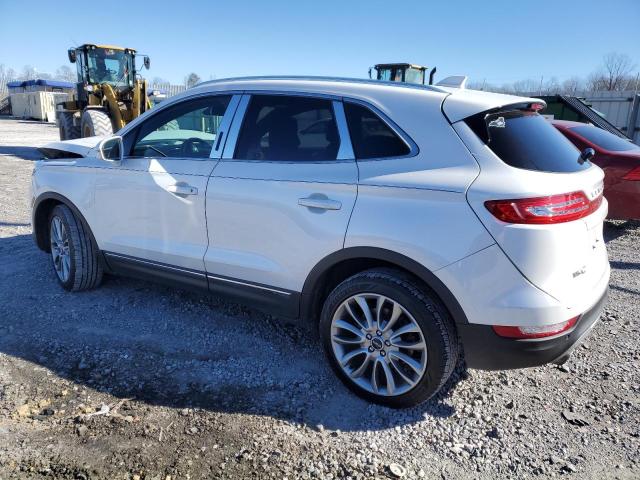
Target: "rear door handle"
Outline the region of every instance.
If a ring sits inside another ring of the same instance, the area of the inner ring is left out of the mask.
[[[198,189],[189,185],[179,184],[175,184],[167,186],[167,191],[168,191],[177,195],[185,196],[192,195],[198,195]]]
[[[340,210],[342,205],[340,201],[333,200],[326,198],[318,197],[312,197],[298,198],[298,205],[310,208],[313,208],[325,210]]]

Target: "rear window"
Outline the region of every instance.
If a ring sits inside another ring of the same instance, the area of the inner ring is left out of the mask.
[[[597,127],[587,125],[575,127],[570,129],[590,142],[606,150],[615,152],[640,151],[640,147],[618,136]]]
[[[512,167],[530,170],[548,172],[574,172],[587,169],[592,165],[588,162],[578,163],[579,151],[543,117],[534,112],[515,110],[475,116],[467,120],[468,124],[475,132],[501,160]]]

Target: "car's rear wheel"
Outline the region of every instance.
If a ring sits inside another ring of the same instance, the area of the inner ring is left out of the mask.
[[[384,269],[377,269],[363,272],[353,276],[336,287],[326,300],[320,320],[320,333],[325,351],[333,368],[344,383],[358,395],[376,403],[398,408],[411,406],[423,402],[432,396],[442,387],[453,371],[458,357],[458,344],[453,325],[448,313],[438,300],[419,288],[413,279],[397,271]]]
[[[53,209],[49,217],[49,235],[52,264],[59,282],[68,291],[78,291],[90,289],[99,285],[102,279],[103,271],[102,266],[99,260],[97,247],[92,239],[87,227],[81,220],[76,218],[72,211],[65,205],[60,204]]]

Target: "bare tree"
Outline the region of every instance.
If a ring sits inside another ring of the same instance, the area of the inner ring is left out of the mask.
[[[66,65],[61,65],[56,71],[55,75],[55,79],[63,81],[72,82],[76,82],[77,78],[76,74],[70,67]]]
[[[592,91],[618,91],[623,90],[628,87],[630,82],[635,65],[628,55],[614,52],[603,56],[603,65],[588,77],[588,88]]]
[[[150,83],[152,85],[168,84],[171,83],[167,80],[161,77],[157,77],[157,76],[153,78]]]
[[[562,88],[556,76],[551,78],[545,81],[544,82],[541,89],[538,89],[545,95],[556,95],[562,92]]]
[[[189,88],[193,87],[195,85],[201,81],[201,80],[200,76],[195,73],[191,72],[185,79],[185,85]]]
[[[566,94],[573,95],[579,91],[584,90],[584,83],[582,79],[574,76],[575,77],[571,77],[563,82],[561,91]]]
[[[21,75],[20,73],[19,79],[24,80],[29,80],[36,79],[38,74],[36,68],[30,65],[25,65],[22,70]]]
[[[11,68],[7,67],[3,64],[0,64],[0,85],[5,85],[9,82],[13,81],[17,79],[17,75],[15,71]]]

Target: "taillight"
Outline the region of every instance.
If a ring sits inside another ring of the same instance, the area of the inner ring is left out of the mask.
[[[571,193],[542,197],[485,201],[485,206],[495,217],[504,222],[522,224],[552,224],[573,221],[587,216],[596,211],[602,203],[602,194],[590,201],[583,192],[579,191]]]
[[[636,181],[640,181],[640,167],[636,167],[627,173],[623,178],[625,180]]]
[[[557,335],[567,331],[574,327],[580,317],[575,317],[563,322],[555,324],[542,326],[493,326],[492,328],[497,335],[504,337],[518,339],[532,339],[549,337]]]

